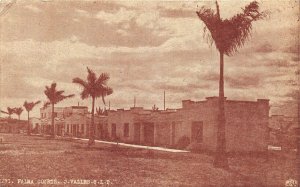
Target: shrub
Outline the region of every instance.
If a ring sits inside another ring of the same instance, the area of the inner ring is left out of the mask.
[[[189,144],[186,149],[192,152],[202,152],[203,150],[202,144],[201,143],[197,143],[193,142],[194,143]]]
[[[190,143],[190,138],[186,136],[182,136],[178,141],[176,145],[176,148],[179,149],[185,149]]]

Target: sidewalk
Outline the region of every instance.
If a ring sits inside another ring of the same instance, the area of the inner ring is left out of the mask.
[[[178,153],[185,153],[190,152],[190,151],[174,149],[159,147],[148,146],[133,144],[121,143],[106,141],[99,140],[95,140],[95,143],[101,143],[115,145],[119,144],[117,145],[121,146],[130,147],[143,149],[154,150],[169,152]],[[67,137],[75,140],[88,141],[88,139],[83,138],[71,137]],[[37,134],[33,134],[31,135],[40,136],[49,136],[47,135]],[[58,137],[63,138],[65,137],[58,136]]]
[[[95,143],[102,143],[116,145],[129,147],[145,149],[151,150],[155,150],[168,152],[179,153],[185,153],[190,152],[185,150],[172,149],[160,147],[156,147],[140,145],[133,144],[121,143],[112,142],[99,140],[95,140]],[[75,137],[71,139],[78,140],[88,141],[88,139],[81,138],[77,138]]]

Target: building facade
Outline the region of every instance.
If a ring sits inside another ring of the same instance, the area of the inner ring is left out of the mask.
[[[170,147],[176,147],[179,142],[184,138],[189,140],[189,143],[196,143],[200,145],[202,149],[214,151],[216,148],[218,116],[218,97],[209,97],[202,101],[196,101],[186,100],[182,101],[182,107],[178,109],[158,110],[146,110],[141,107],[134,107],[127,110],[121,109],[113,110],[109,110],[107,116],[101,116],[95,115],[95,138],[100,139],[155,146]],[[227,151],[267,151],[268,139],[269,100],[259,99],[256,101],[243,101],[225,100],[226,132],[226,145]],[[56,109],[55,120],[59,134],[65,136],[88,137],[91,117],[87,107],[79,106],[71,106],[73,107],[59,108]],[[51,123],[51,107],[45,109],[41,109],[42,123],[49,126]]]
[[[132,108],[129,110],[124,110],[120,109],[116,111],[108,111],[108,125],[110,137],[118,137],[121,141],[150,145],[157,145],[159,146],[174,147],[182,137],[188,137],[191,143],[199,143],[203,149],[214,151],[216,148],[218,115],[218,97],[209,97],[202,101],[192,101],[188,100],[182,101],[182,108],[174,110],[158,111],[144,110],[141,108]],[[239,101],[225,100],[226,131],[226,143],[227,151],[266,151],[268,142],[268,128],[269,106],[269,101],[260,99],[256,101]]]

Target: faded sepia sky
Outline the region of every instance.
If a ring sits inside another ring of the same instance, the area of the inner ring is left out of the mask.
[[[86,78],[86,67],[93,69],[96,73],[107,72],[111,77],[109,84],[114,90],[114,94],[105,99],[111,101],[111,109],[122,108],[130,108],[133,104],[133,96],[137,97],[137,105],[149,108],[154,104],[163,109],[163,91],[166,90],[166,108],[176,108],[181,106],[181,99],[203,100],[206,96],[218,96],[218,83],[219,59],[218,54],[214,46],[210,47],[203,37],[203,24],[198,18],[195,12],[201,6],[215,7],[214,1],[153,1],[149,2],[139,1],[132,2],[126,1],[59,1],[49,0],[47,1],[18,1],[6,14],[1,16],[0,34],[1,82],[0,107],[3,111],[8,107],[22,106],[24,101],[47,100],[43,92],[45,85],[50,85],[54,80],[58,85],[58,89],[64,89],[67,94],[76,93],[75,98],[64,101],[56,106],[65,106],[81,104],[90,106],[90,100],[82,101],[79,96],[80,88],[72,83],[72,78],[77,77]],[[269,99],[272,106],[272,112],[276,112],[281,105],[294,107],[293,103],[296,95],[299,58],[298,52],[299,46],[297,36],[299,32],[299,5],[297,1],[288,0],[284,1],[260,1],[261,9],[269,11],[269,18],[254,23],[252,36],[242,49],[232,57],[225,57],[225,94],[228,99],[255,100],[260,97]],[[225,1],[220,1],[221,16],[227,18],[240,11],[249,1]],[[39,106],[33,112],[34,116],[39,116]],[[100,99],[96,105],[104,107]],[[21,118],[27,118],[24,111]]]

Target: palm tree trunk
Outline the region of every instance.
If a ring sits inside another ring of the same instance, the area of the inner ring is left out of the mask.
[[[51,120],[51,125],[53,129],[53,137],[55,140],[56,136],[56,130],[54,120],[54,104],[52,104]]]
[[[31,129],[29,119],[29,110],[28,112],[28,129],[27,133],[30,137],[31,133]]]
[[[94,133],[94,109],[95,101],[95,97],[92,97],[92,110],[91,123],[90,127],[89,132],[90,135],[88,144],[89,146],[95,144]]]
[[[217,135],[217,142],[216,153],[215,157],[214,164],[215,167],[224,168],[228,168],[228,161],[226,153],[226,146],[225,127],[226,122],[225,115],[225,111],[224,104],[225,100],[224,95],[224,53],[220,51],[220,70],[219,89],[219,112],[218,116]]]

